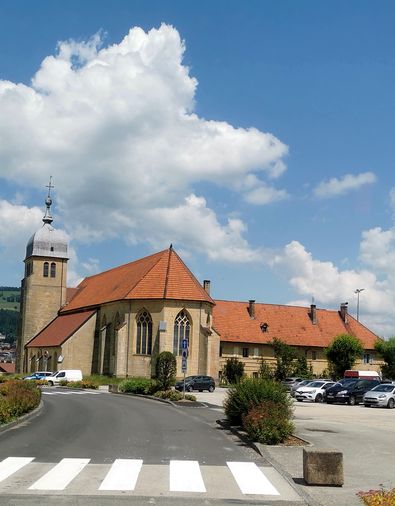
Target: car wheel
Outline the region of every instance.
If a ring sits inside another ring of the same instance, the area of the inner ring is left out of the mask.
[[[208,390],[211,394],[215,389],[216,388],[212,385],[210,385],[208,389]]]
[[[349,405],[354,406],[356,404],[356,400],[355,396],[350,396],[348,403]]]
[[[393,409],[395,405],[395,403],[394,399],[390,398],[392,399],[389,399],[387,406],[389,409]]]
[[[48,381],[48,385],[50,386],[54,386],[54,383],[52,381]]]
[[[193,386],[190,386],[186,389],[190,392],[193,392]]]
[[[317,394],[315,398],[315,402],[317,403],[321,403],[323,402],[323,398],[322,394]]]

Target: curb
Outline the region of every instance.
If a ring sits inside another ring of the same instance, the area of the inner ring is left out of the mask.
[[[44,405],[42,400],[40,400],[40,402],[38,406],[31,411],[6,424],[0,426],[0,434],[12,429],[16,426],[30,419],[32,419],[40,415]]]
[[[149,395],[141,394],[137,394],[125,392],[113,391],[109,391],[109,393],[120,395],[135,397],[151,400],[152,400],[164,403],[169,404],[177,408],[185,406],[185,403],[184,405],[177,403],[183,401],[172,401],[168,399],[164,399]],[[187,401],[190,402],[196,402],[194,403],[199,404],[202,406],[186,406],[189,407],[204,407],[204,404],[198,401]]]
[[[238,437],[242,442],[247,444],[265,459],[266,459],[271,466],[284,478],[293,489],[305,502],[309,506],[322,506],[314,499],[300,486],[294,481],[292,476],[273,458],[272,458],[264,445],[260,443],[251,441],[248,437],[246,432],[239,430],[236,426],[232,426],[223,420],[218,420],[215,422],[223,428],[228,430]]]

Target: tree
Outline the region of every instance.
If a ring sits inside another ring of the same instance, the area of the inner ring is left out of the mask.
[[[263,357],[262,357],[260,366],[258,374],[260,379],[273,379],[274,373],[269,364],[265,361]]]
[[[293,375],[308,379],[312,378],[313,376],[312,366],[311,365],[309,366],[306,359],[305,355],[301,355],[296,358]]]
[[[274,374],[276,379],[280,381],[292,375],[294,371],[295,367],[294,361],[296,360],[297,356],[296,352],[294,348],[277,338],[274,338],[271,344],[273,347],[274,353],[276,360],[276,368]]]
[[[363,355],[364,349],[359,339],[354,336],[346,334],[341,334],[336,336],[333,341],[325,351],[326,357],[333,369],[335,378],[336,379],[344,376],[344,371],[352,368],[357,358]]]
[[[177,368],[176,363],[176,358],[174,354],[168,351],[164,351],[158,355],[156,363],[156,378],[161,389],[168,390],[174,382],[176,378],[176,372]]]
[[[240,381],[244,374],[244,364],[236,358],[234,357],[227,360],[224,367],[223,374],[227,380],[231,384],[235,384]]]
[[[382,357],[385,363],[381,367],[381,371],[384,378],[389,379],[395,379],[395,337],[392,337],[385,341],[381,340],[377,340],[375,344],[375,349]]]

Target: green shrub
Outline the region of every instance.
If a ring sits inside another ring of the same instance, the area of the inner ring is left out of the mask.
[[[250,409],[248,413],[243,416],[243,427],[247,432],[249,436],[253,441],[257,441],[261,443],[273,445],[284,441],[293,432],[294,428],[292,421],[291,423],[292,411],[290,405],[269,400],[263,402],[257,406]]]
[[[185,394],[185,399],[191,401],[196,401],[196,396],[194,395],[189,394]]]
[[[159,354],[157,358],[156,365],[156,378],[159,385],[162,390],[169,390],[170,386],[175,383],[177,369],[176,358],[174,354],[170,352],[166,351]]]
[[[92,382],[93,381],[85,380],[84,379],[81,381],[75,381],[67,382],[67,386],[71,388],[90,389],[98,389],[98,385]]]
[[[244,364],[236,358],[232,357],[226,361],[224,366],[223,375],[227,380],[231,384],[235,384],[239,382],[242,378],[244,374]]]
[[[284,386],[280,383],[275,381],[255,378],[245,378],[245,379],[229,388],[224,404],[225,413],[230,423],[241,426],[243,417],[253,408],[265,401],[271,401],[291,407],[292,403]]]
[[[41,391],[34,382],[24,381],[13,380],[2,383],[0,386],[0,423],[5,423],[30,411],[39,405],[41,397]]]
[[[59,382],[59,386],[67,386],[69,382],[66,380],[62,380]]]
[[[161,390],[154,393],[154,396],[163,399],[167,399],[173,401],[178,401],[182,399],[182,394],[179,392],[175,390]]]
[[[152,394],[157,390],[157,386],[155,381],[147,378],[130,378],[122,381],[119,385],[119,391],[127,393],[142,394],[148,395]]]

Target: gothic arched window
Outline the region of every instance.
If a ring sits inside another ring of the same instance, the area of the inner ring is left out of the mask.
[[[151,355],[152,349],[152,320],[150,314],[146,310],[142,310],[137,317],[137,327],[136,350],[136,354],[144,354]]]
[[[57,277],[56,276],[56,263],[54,262],[52,262],[50,268],[50,274],[51,278]]]
[[[182,310],[177,316],[174,323],[173,349],[173,353],[176,355],[182,355],[182,342],[185,338],[188,342],[188,346],[189,348],[190,332],[191,326],[189,318],[186,311]]]
[[[49,264],[48,262],[44,262],[43,267],[43,275],[44,277],[48,277],[49,273]]]

